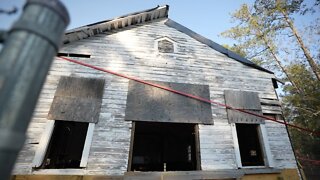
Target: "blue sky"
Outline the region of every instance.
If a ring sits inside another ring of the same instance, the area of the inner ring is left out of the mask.
[[[196,1],[174,0],[103,0],[62,0],[68,9],[71,17],[71,22],[67,29],[69,29],[119,16],[134,12],[152,8],[158,5],[164,5],[166,4],[170,6],[169,13],[169,18],[216,42],[220,44],[232,44],[232,41],[218,36],[222,31],[226,30],[232,26],[230,22],[230,13],[234,11],[244,3],[252,3],[254,0],[226,0],[222,1],[214,0],[200,0]],[[14,5],[18,7],[20,11],[25,0],[0,0],[0,8],[11,9]],[[8,29],[12,23],[17,17],[17,15],[11,16],[0,14],[0,28]]]

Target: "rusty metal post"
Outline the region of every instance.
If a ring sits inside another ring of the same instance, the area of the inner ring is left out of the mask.
[[[57,52],[66,27],[69,23],[69,16],[67,11],[63,4],[58,0],[27,0],[22,15],[12,27],[8,33],[4,42],[3,47],[0,53],[0,179],[9,179],[18,154],[24,144],[26,137],[26,131],[29,123],[41,89],[52,61]]]

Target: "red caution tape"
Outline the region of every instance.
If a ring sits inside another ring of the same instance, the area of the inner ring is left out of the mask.
[[[302,131],[308,132],[315,135],[320,136],[320,132],[312,131],[312,130],[301,127],[291,124],[289,124],[284,121],[284,122],[276,120],[276,119],[265,116],[258,114],[257,114],[241,109],[234,108],[225,104],[217,102],[207,99],[197,96],[179,91],[170,88],[157,84],[149,82],[133,77],[132,77],[125,75],[112,71],[95,66],[85,63],[79,61],[64,57],[59,56],[58,58],[84,66],[94,69],[111,74],[117,76],[128,79],[132,80],[145,84],[155,87],[174,93],[184,96],[194,99],[211,104],[214,104],[220,106],[237,111],[248,114],[258,117],[275,122],[282,124],[298,129]]]
[[[305,162],[309,162],[311,164],[316,165],[320,165],[320,160],[306,159],[308,158],[297,157],[297,159],[298,159]]]

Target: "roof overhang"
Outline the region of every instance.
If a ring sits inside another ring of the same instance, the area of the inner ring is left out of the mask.
[[[123,28],[129,26],[154,20],[157,19],[169,17],[168,16],[169,5],[165,5],[163,6],[158,6],[154,8],[129,14],[108,20],[102,21],[77,28],[69,30],[65,33],[65,35],[63,39],[63,44],[65,44],[82,39],[84,39],[97,34],[104,32]]]

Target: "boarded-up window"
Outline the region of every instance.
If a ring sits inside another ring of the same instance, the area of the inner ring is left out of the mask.
[[[73,121],[83,122],[96,123],[98,120],[100,112],[103,93],[104,83],[104,79],[85,78],[75,77],[67,77],[61,76],[58,86],[56,90],[54,99],[52,104],[48,115],[48,119],[58,120]]]
[[[158,48],[159,52],[166,53],[173,53],[174,51],[174,44],[171,42],[165,39],[163,40],[158,41]]]
[[[260,100],[258,96],[258,93],[254,92],[242,91],[237,91],[225,90],[225,100],[227,105],[237,109],[241,109],[257,114],[262,115]],[[262,118],[252,115],[230,109],[227,109],[229,123],[252,123],[256,124],[257,123],[264,123],[264,121]]]
[[[203,102],[160,89],[149,85],[147,85],[133,81],[129,81],[129,86],[127,99],[127,103],[125,115],[126,120],[139,121],[162,122],[192,123],[213,124],[211,106],[211,104]],[[157,82],[153,82],[158,84],[180,91],[202,97],[206,99],[210,99],[209,90],[209,86],[205,85],[198,85],[179,83]]]

